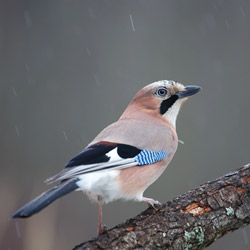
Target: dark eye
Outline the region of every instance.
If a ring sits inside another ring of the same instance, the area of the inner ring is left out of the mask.
[[[159,88],[161,89],[158,89],[157,94],[162,97],[167,95],[167,90],[163,88]]]

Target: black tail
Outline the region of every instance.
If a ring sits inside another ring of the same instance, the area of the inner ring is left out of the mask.
[[[39,196],[22,207],[14,213],[11,217],[12,218],[24,218],[29,217],[36,213],[37,213],[46,207],[54,201],[59,198],[73,191],[78,188],[80,187],[76,184],[79,180],[78,178],[72,180],[64,182],[61,184],[50,189]]]

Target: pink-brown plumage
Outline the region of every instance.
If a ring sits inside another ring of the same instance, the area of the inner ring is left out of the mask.
[[[98,231],[100,234],[103,230],[102,223],[102,208],[103,202],[109,202],[116,199],[130,199],[139,201],[143,201],[153,206],[160,203],[152,199],[143,197],[144,192],[164,171],[172,159],[177,149],[178,143],[178,139],[175,127],[177,115],[184,101],[190,96],[198,92],[201,87],[193,86],[189,86],[185,87],[181,84],[176,82],[163,80],[146,86],[137,93],[123,113],[118,121],[112,124],[99,133],[93,141],[79,154],[68,163],[63,171],[53,177],[49,178],[48,182],[60,181],[64,182],[35,199],[17,211],[12,217],[14,218],[27,217],[36,213],[61,196],[66,194],[74,190],[82,190],[93,200],[99,202],[99,224]]]
[[[90,145],[99,141],[107,141],[123,143],[127,143],[129,137],[129,144],[136,147],[148,150],[157,151],[161,150],[170,152],[167,158],[159,162],[146,166],[136,166],[120,170],[120,172],[115,181],[118,181],[120,190],[120,198],[129,199],[141,200],[144,191],[161,175],[168,165],[172,158],[178,146],[178,138],[174,127],[158,112],[161,101],[160,99],[156,99],[151,93],[151,89],[147,86],[139,91],[128,106],[118,121],[112,124],[102,131],[90,144]]]

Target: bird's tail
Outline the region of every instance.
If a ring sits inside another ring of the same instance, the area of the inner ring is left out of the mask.
[[[14,213],[10,218],[24,218],[29,217],[36,213],[37,213],[46,207],[54,201],[59,198],[75,190],[80,187],[76,184],[79,180],[80,179],[76,178],[75,179],[63,182],[57,186],[54,187],[43,193],[39,196],[33,200],[26,204]]]

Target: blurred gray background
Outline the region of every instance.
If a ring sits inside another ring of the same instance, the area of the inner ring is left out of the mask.
[[[90,202],[81,192],[76,192],[59,200],[37,215],[27,220],[8,221],[8,216],[18,208],[48,188],[43,181],[63,168],[65,163],[79,152],[105,127],[116,120],[139,89],[152,82],[164,79],[172,79],[185,84],[194,84],[202,86],[203,90],[185,104],[178,118],[177,129],[179,138],[186,143],[179,146],[177,153],[165,173],[146,191],[146,195],[162,202],[169,200],[207,181],[220,176],[249,162],[250,158],[249,110],[250,104],[250,1],[213,0],[201,1],[134,0],[128,1],[65,0],[45,1],[6,0],[0,2],[0,57],[1,63],[0,118],[0,150],[1,154],[0,197],[1,202],[0,225],[0,249],[38,250],[51,249],[70,249],[76,245],[96,235],[98,206]],[[104,207],[104,222],[110,228],[146,209],[146,205],[133,202],[116,201]],[[219,240],[208,249],[249,249],[250,228],[246,227]]]

